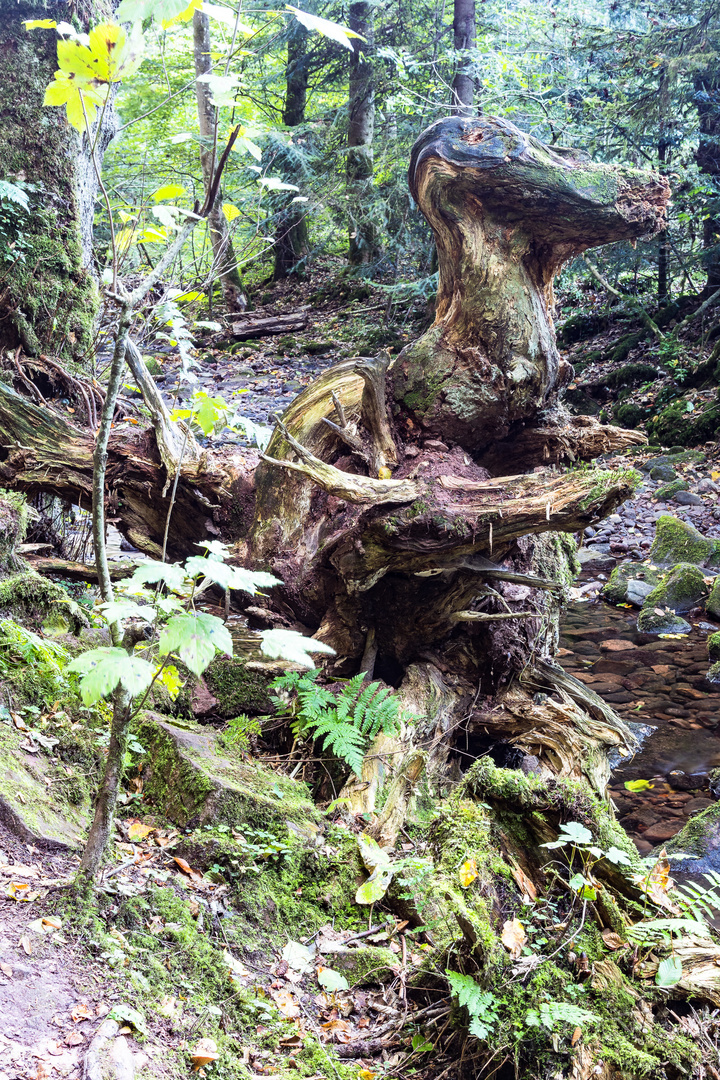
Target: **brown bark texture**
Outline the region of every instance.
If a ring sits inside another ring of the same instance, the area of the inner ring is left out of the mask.
[[[602,792],[608,773],[605,750],[632,746],[633,738],[614,712],[553,664],[564,592],[573,575],[573,545],[563,538],[604,517],[632,492],[633,470],[592,467],[557,471],[558,462],[579,463],[638,441],[638,434],[566,414],[556,397],[563,376],[552,325],[552,278],[565,259],[594,244],[652,233],[663,225],[668,184],[653,175],[594,165],[582,154],[545,146],[502,120],[453,118],[432,126],[415,145],[409,170],[412,193],[433,227],[441,254],[437,324],[393,360],[386,354],[346,361],[324,372],[286,410],[264,455],[235,448],[209,452],[188,441],[167,545],[171,558],[190,553],[198,541],[222,533],[241,564],[269,569],[285,583],[251,602],[254,624],[299,628],[334,647],[333,673],[346,676],[361,670],[396,685],[416,721],[411,741],[427,752],[428,770],[445,767],[458,727],[481,740],[513,742],[550,773],[585,777]],[[137,547],[156,555],[162,537],[180,440],[133,348],[127,354],[154,420],[152,430],[118,422],[109,443],[107,512]],[[91,484],[92,440],[87,433],[0,384],[0,484],[29,491],[47,490],[87,506]]]

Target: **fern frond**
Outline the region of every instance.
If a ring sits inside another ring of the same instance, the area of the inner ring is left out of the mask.
[[[314,725],[312,733],[314,738],[321,738],[324,734],[323,750],[329,750],[337,757],[346,762],[357,776],[360,776],[363,764],[366,739],[355,727],[346,722],[338,722],[335,717],[328,716]]]
[[[360,672],[347,682],[337,700],[337,715],[340,720],[348,720],[355,710],[356,702],[365,678],[365,672]]]

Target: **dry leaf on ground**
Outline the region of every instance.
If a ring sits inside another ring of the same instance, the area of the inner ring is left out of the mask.
[[[514,959],[520,956],[522,948],[527,940],[527,935],[521,922],[516,919],[505,921],[501,937],[501,941]]]
[[[477,863],[475,858],[470,858],[463,862],[459,869],[459,882],[463,888],[468,888],[478,876],[478,872]]]

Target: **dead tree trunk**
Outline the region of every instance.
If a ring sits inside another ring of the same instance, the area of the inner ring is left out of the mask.
[[[276,281],[292,275],[305,276],[309,248],[308,211],[304,204],[295,202],[292,194],[282,196],[282,204],[276,215],[274,251],[275,255],[273,276]],[[286,73],[286,93],[283,114],[283,125],[294,128],[304,123],[309,74],[308,35],[306,28],[297,21],[289,27]],[[302,150],[298,145],[297,136],[293,135],[290,146],[285,148],[279,163],[283,173],[283,178],[291,183],[298,183],[305,171],[300,165]]]
[[[194,446],[182,468],[170,540],[171,554],[181,554],[214,529],[224,531],[243,563],[268,567],[285,583],[262,603],[335,648],[334,673],[348,675],[372,665],[375,675],[397,685],[418,720],[412,738],[427,748],[430,769],[441,766],[459,726],[490,740],[507,739],[538,757],[544,770],[576,777],[583,773],[599,792],[607,779],[606,748],[632,744],[630,732],[599,699],[553,664],[564,588],[572,578],[573,548],[562,538],[604,517],[633,490],[629,470],[519,471],[563,460],[583,460],[643,439],[584,417],[568,418],[554,400],[563,376],[551,322],[552,280],[565,259],[594,244],[652,233],[663,226],[668,185],[654,176],[594,165],[583,155],[552,150],[501,120],[456,118],[435,124],[417,143],[411,160],[411,186],[436,235],[441,258],[437,324],[391,363],[388,356],[346,362],[326,371],[289,406],[257,470],[252,452],[206,453]],[[88,499],[91,450],[89,436],[0,386],[0,484]],[[109,499],[120,527],[145,551],[161,540],[176,440],[146,372],[137,372],[156,431],[117,432],[110,444]]]

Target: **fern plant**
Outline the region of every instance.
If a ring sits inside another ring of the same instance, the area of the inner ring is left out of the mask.
[[[322,748],[329,751],[348,765],[356,775],[360,775],[364,757],[369,741],[381,731],[390,732],[397,728],[399,720],[399,708],[397,699],[390,689],[377,682],[365,683],[365,674],[361,672],[347,682],[338,694],[316,683],[320,672],[316,670],[304,673],[292,672],[275,679],[271,688],[278,692],[273,698],[279,715],[292,717],[291,730],[296,738],[324,739]]]
[[[453,995],[457,997],[459,1005],[467,1008],[470,1020],[469,1027],[469,1033],[481,1040],[487,1040],[499,1018],[497,1010],[497,999],[491,991],[484,991],[473,978],[447,969],[446,974]]]
[[[676,892],[681,895],[678,898],[681,908],[690,914],[700,923],[711,922],[717,919],[720,912],[720,874],[714,870],[701,875],[709,882],[709,886],[705,886],[698,881],[688,880],[676,886]]]

